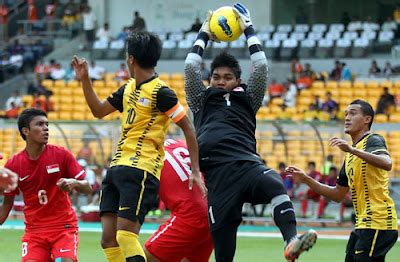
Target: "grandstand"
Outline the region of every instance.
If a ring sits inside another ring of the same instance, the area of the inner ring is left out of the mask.
[[[382,135],[385,139],[393,161],[393,168],[391,172],[391,194],[396,200],[400,195],[400,21],[386,19],[394,14],[396,0],[387,1],[378,8],[377,1],[318,0],[314,1],[246,0],[242,2],[250,7],[257,32],[269,60],[269,81],[275,79],[285,86],[288,78],[296,84],[301,73],[291,72],[291,59],[297,56],[302,66],[309,62],[318,77],[311,77],[312,82],[309,87],[297,89],[294,106],[286,106],[285,95],[270,100],[257,112],[257,150],[268,166],[277,169],[280,162],[297,165],[305,169],[310,161],[315,161],[318,169],[322,168],[328,155],[333,155],[333,164],[337,167],[342,166],[344,154],[339,150],[329,147],[328,139],[334,136],[349,139],[343,133],[344,108],[354,99],[365,99],[376,109],[386,87],[395,100],[385,112],[375,116],[373,131]],[[21,109],[32,106],[35,98],[25,89],[31,82],[44,88],[49,93],[41,93],[40,99],[49,101],[53,108],[47,113],[50,121],[50,143],[65,146],[76,156],[87,142],[93,154],[93,162],[89,164],[97,170],[102,170],[112,155],[120,135],[119,113],[115,112],[101,120],[95,119],[85,101],[79,81],[74,79],[39,77],[33,66],[41,59],[47,64],[52,58],[67,69],[74,54],[93,60],[106,71],[102,80],[93,80],[93,87],[100,98],[104,99],[125,83],[117,78],[115,72],[125,59],[124,42],[117,36],[132,24],[132,12],[138,9],[146,20],[148,30],[157,33],[163,43],[162,58],[158,65],[158,74],[176,93],[180,102],[187,109],[183,72],[185,56],[197,37],[197,32],[184,33],[197,16],[202,20],[206,10],[216,8],[230,2],[209,0],[197,1],[170,0],[158,1],[131,1],[119,0],[89,1],[74,0],[77,10],[88,2],[97,18],[97,24],[110,23],[111,40],[96,39],[90,49],[85,47],[85,36],[82,24],[82,13],[77,11],[75,15],[64,18],[68,0],[59,0],[55,19],[46,18],[45,6],[51,1],[35,0],[39,18],[35,23],[26,18],[28,7],[27,0],[6,1],[9,11],[8,25],[0,24],[0,33],[4,34],[4,27],[8,26],[7,36],[0,34],[0,116],[6,116],[6,102],[13,90],[20,90],[22,102]],[[244,83],[248,78],[250,62],[245,38],[243,34],[238,40],[228,43],[211,43],[204,54],[206,67],[214,55],[224,50],[238,57],[243,70]],[[19,135],[15,119],[0,118],[0,152],[5,157],[0,162],[1,167],[11,155],[23,149],[24,142]],[[328,91],[339,106],[333,117],[326,110],[309,110],[317,95],[323,101]],[[335,79],[329,76],[336,59],[344,62],[351,71],[351,80]],[[15,72],[6,61],[17,47],[22,49],[23,67]],[[370,65],[374,59],[382,68],[385,63],[391,64],[391,73],[369,73]],[[362,18],[351,22],[341,21],[341,15],[346,12]],[[183,137],[178,128],[171,123],[170,136]],[[246,221],[263,223],[270,218],[254,218],[252,213]],[[306,10],[307,18],[298,15],[298,6]],[[334,205],[331,214],[337,211]],[[312,213],[312,222],[316,221]]]

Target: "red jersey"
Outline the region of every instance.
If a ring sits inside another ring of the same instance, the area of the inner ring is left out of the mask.
[[[184,141],[178,141],[170,139],[166,139],[164,146],[165,153],[164,166],[161,172],[159,194],[160,198],[165,204],[167,208],[171,210],[172,214],[191,221],[196,220],[197,222],[195,226],[202,227],[208,224],[207,211],[207,204],[206,199],[202,197],[201,191],[195,184],[190,191],[188,184],[189,176],[191,174],[189,153],[186,145]]]
[[[24,211],[26,230],[47,230],[77,227],[77,216],[71,205],[67,192],[61,190],[56,184],[60,178],[73,178],[80,180],[85,179],[85,172],[77,162],[72,154],[62,147],[48,144],[38,159],[34,160],[30,160],[26,150],[21,151],[8,160],[5,167],[17,173],[19,176],[18,186],[16,190],[3,194],[11,196],[16,195],[22,192],[25,205]]]

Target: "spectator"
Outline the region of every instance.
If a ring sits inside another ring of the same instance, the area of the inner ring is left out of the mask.
[[[318,203],[320,199],[320,195],[313,191],[312,189],[308,188],[306,192],[301,192],[298,197],[300,198],[301,202],[301,214],[303,218],[307,217],[308,200],[318,201]],[[307,175],[317,181],[322,182],[323,180],[321,173],[316,170],[316,166],[315,162],[312,161],[308,163],[308,168]],[[317,216],[321,216],[321,211],[319,207]]]
[[[390,77],[388,76],[392,75],[393,71],[393,69],[390,62],[387,61],[385,64],[385,66],[383,70],[383,74],[387,77]]]
[[[74,80],[76,76],[75,77],[75,72],[73,68],[72,62],[71,61],[70,66],[65,72],[65,78],[64,76],[65,81],[70,82],[68,81]]]
[[[9,109],[7,110],[6,110],[5,114],[6,118],[11,119],[19,118],[18,117],[19,113],[19,109],[21,109],[13,102],[11,102],[11,105]]]
[[[17,107],[21,107],[22,105],[22,99],[18,90],[14,90],[16,91],[13,91],[11,97],[8,98],[5,105],[6,105],[5,109],[8,110],[10,110],[12,108],[12,104]]]
[[[132,31],[135,32],[139,32],[146,31],[146,24],[144,18],[141,17],[138,11],[135,11],[134,14],[134,18],[132,27]]]
[[[104,78],[105,73],[105,69],[103,67],[99,66],[97,66],[95,61],[93,60],[92,60],[90,65],[88,69],[90,79],[93,81],[94,80],[103,80]]]
[[[94,171],[89,167],[87,161],[83,159],[78,159],[77,161],[78,163],[85,172],[86,174],[85,180],[87,181],[92,188],[92,194],[89,194],[87,200],[87,204],[92,204],[94,195],[96,195],[97,194],[94,189],[94,188],[99,189],[99,185],[97,184],[96,175]],[[76,201],[72,201],[73,205],[77,206],[77,200],[79,193],[79,192],[74,191],[75,195]]]
[[[306,8],[303,6],[298,5],[297,8],[295,18],[295,23],[298,24],[308,24],[308,16],[306,12],[305,11]]]
[[[353,16],[352,20],[349,24],[347,30],[349,31],[353,31],[360,32],[362,29],[362,23],[359,17],[357,16]]]
[[[129,32],[129,28],[128,26],[124,26],[122,31],[119,33],[118,34],[116,38],[116,40],[122,41],[126,42],[125,41],[128,36]]]
[[[341,78],[341,74],[342,66],[340,61],[336,59],[334,69],[333,68],[329,76],[331,80],[334,80],[339,81]]]
[[[10,72],[14,73],[12,74],[17,74],[22,72],[23,70],[23,57],[21,53],[17,52],[13,52],[11,56],[9,58],[9,62]]]
[[[312,70],[311,65],[310,63],[306,63],[305,66],[304,70],[301,74],[304,76],[306,76],[313,80],[315,79],[315,72]]]
[[[332,98],[332,94],[331,92],[327,92],[326,95],[326,99],[322,106],[322,109],[326,112],[330,114],[330,119],[332,120],[336,119],[336,114],[339,108],[338,103],[333,99]]]
[[[33,95],[33,100],[31,106],[33,108],[39,109],[45,112],[54,111],[54,106],[52,102],[49,98],[51,97],[49,95],[45,96],[44,97],[39,95],[39,92],[35,92]]]
[[[204,62],[202,62],[201,65],[201,74],[202,80],[207,81],[211,80],[210,79],[210,72],[206,66]]]
[[[108,23],[104,23],[103,27],[98,29],[98,30],[96,34],[96,38],[101,41],[103,41],[107,43],[109,43],[112,39],[111,33],[109,29],[109,25]]]
[[[89,145],[89,141],[88,139],[84,139],[83,141],[83,145],[81,149],[79,151],[77,155],[77,159],[83,159],[88,163],[92,164],[94,162],[93,159],[93,154],[92,150]]]
[[[298,57],[296,56],[292,59],[291,63],[290,68],[292,79],[297,79],[299,77],[303,70],[302,64],[300,62]]]
[[[376,60],[374,60],[371,62],[371,66],[369,70],[368,76],[376,76],[380,74],[381,73],[381,69],[380,68],[377,64]]]
[[[57,63],[55,66],[55,67],[50,73],[50,79],[53,80],[61,80],[65,78],[66,74],[65,68],[64,70],[61,65],[62,64]]]
[[[90,6],[86,6],[82,15],[83,19],[83,30],[85,31],[86,39],[86,44],[83,48],[91,50],[93,43],[95,39],[95,31],[97,18],[96,17],[92,11]]]
[[[373,21],[371,16],[368,16],[366,21],[363,23],[362,28],[365,31],[375,31],[377,26],[378,25],[374,22]]]
[[[321,169],[321,173],[324,178],[329,175],[330,169],[334,164],[333,163],[333,155],[329,154],[330,155],[327,155],[324,163],[322,168]]]
[[[0,38],[6,40],[8,39],[8,15],[9,11],[6,5],[4,3],[0,5]]]
[[[322,110],[323,106],[323,102],[321,100],[319,95],[315,95],[314,97],[314,101],[313,101],[312,105],[314,109],[314,110],[318,111]]]
[[[329,172],[327,177],[323,179],[323,183],[328,186],[334,187],[336,184],[336,179],[338,175],[338,172],[336,167],[335,166],[331,166],[329,169]],[[325,209],[328,203],[329,203],[329,199],[324,197],[325,196],[320,196],[319,202],[318,213],[318,218],[322,218],[323,217],[325,213]]]
[[[345,27],[346,29],[349,23],[350,23],[351,19],[348,13],[349,12],[343,12],[342,16],[340,20],[340,21]]]
[[[386,20],[383,24],[381,28],[382,31],[396,31],[397,29],[397,25],[396,23],[391,16],[388,16]]]
[[[281,97],[285,90],[284,86],[280,83],[277,83],[275,79],[272,79],[272,81],[268,88],[269,96],[271,100],[274,98]]]
[[[384,114],[389,115],[389,114],[391,110],[395,105],[395,99],[393,95],[389,93],[389,91],[388,87],[384,87],[384,91],[379,100],[378,101],[377,105],[376,114]]]
[[[292,80],[288,79],[285,85],[285,91],[283,95],[284,102],[284,106],[293,108],[296,107],[297,90],[297,86],[296,85]]]
[[[45,7],[45,12],[46,14],[45,19],[47,23],[47,30],[50,31],[54,31],[54,24],[53,22],[56,17],[56,10],[57,6],[56,4],[56,0],[51,0]]]
[[[74,0],[69,0],[67,4],[65,5],[62,18],[63,22],[63,24],[69,27],[76,21],[76,16],[78,12],[76,4],[75,5]]]
[[[48,74],[49,67],[44,63],[42,59],[39,59],[35,66],[34,70],[36,77],[37,80],[40,81],[43,79],[45,79],[47,74]]]
[[[199,32],[199,31],[201,28],[202,24],[199,18],[197,17],[195,20],[195,21],[192,25],[190,29],[184,32],[185,34],[191,32],[197,32],[195,33]]]
[[[347,63],[341,63],[341,80],[353,81],[351,72],[349,68],[346,64]]]
[[[126,67],[125,63],[121,63],[120,66],[120,68],[116,71],[115,76],[115,80],[118,81],[125,81],[129,79],[129,73]]]
[[[34,0],[28,0],[28,7],[27,20],[32,23],[36,22],[38,20],[37,11],[34,2]]]
[[[278,166],[279,173],[281,176],[285,187],[287,191],[288,196],[291,198],[292,198],[295,196],[294,191],[295,190],[294,186],[294,182],[292,177],[287,175],[287,174],[285,171],[286,167],[285,163],[281,162],[280,162]]]

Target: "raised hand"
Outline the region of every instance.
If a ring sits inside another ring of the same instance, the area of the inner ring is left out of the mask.
[[[14,191],[18,184],[17,182],[18,180],[18,175],[10,170],[5,168],[0,168],[0,190],[3,191]]]
[[[72,65],[74,69],[76,76],[76,77],[78,80],[82,80],[84,78],[88,78],[88,65],[86,59],[77,57],[78,56],[74,56],[72,60]]]
[[[305,177],[307,176],[304,170],[301,169],[295,166],[288,166],[285,170],[285,171],[287,174],[292,176],[294,180],[299,182],[303,182]]]
[[[234,10],[238,16],[240,20],[240,24],[243,31],[247,28],[253,25],[251,19],[250,15],[250,11],[243,5],[239,3],[235,3],[233,7]]]
[[[61,178],[57,181],[56,185],[62,190],[67,192],[71,192],[76,186],[77,184],[77,180],[75,179]]]
[[[213,11],[209,10],[207,13],[207,16],[201,27],[200,32],[204,32],[208,35],[210,40],[217,42],[219,42],[214,34],[211,32],[210,27],[210,20],[213,14]]]
[[[341,150],[344,152],[350,152],[354,149],[347,143],[348,142],[344,140],[336,137],[333,137],[329,139],[329,144],[331,147],[335,147],[336,146]]]

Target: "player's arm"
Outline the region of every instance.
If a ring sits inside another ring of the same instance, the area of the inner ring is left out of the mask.
[[[81,80],[83,92],[87,103],[93,115],[98,118],[102,118],[117,110],[106,100],[101,101],[98,97],[93,88],[92,83],[89,77],[87,61],[74,55],[72,62],[75,72],[77,79]]]
[[[339,185],[340,181],[336,186],[329,186],[319,182],[319,181],[315,180],[311,177],[306,175],[306,173],[301,169],[295,166],[288,166],[285,171],[293,176],[295,180],[299,181],[301,183],[305,183],[314,191],[318,194],[328,198],[337,202],[341,202],[345,197],[348,190],[348,186]],[[343,171],[341,170],[342,175],[339,175],[339,177],[343,176]]]
[[[72,178],[60,178],[57,182],[57,186],[62,190],[68,192],[75,190],[80,193],[82,193],[88,195],[92,193],[92,188],[88,182],[87,180],[79,180]]]
[[[6,220],[13,206],[15,196],[13,195],[5,195],[3,199],[3,201],[2,205],[0,209],[0,225],[2,225]]]
[[[207,17],[204,22],[202,27],[199,32],[196,40],[191,50],[187,56],[185,62],[185,89],[187,102],[189,107],[194,114],[200,110],[202,101],[206,88],[203,83],[201,76],[201,70],[202,56],[207,44],[210,39],[209,20],[211,16],[210,10]]]
[[[260,42],[256,35],[255,30],[252,23],[249,10],[246,7],[239,3],[234,5],[234,9],[238,16],[240,20],[241,27],[246,37],[251,59],[252,65],[252,71],[250,77],[248,81],[248,86],[247,93],[250,98],[251,99],[254,112],[257,112],[260,107],[261,107],[267,85],[268,71],[268,63]]]
[[[189,179],[189,188],[191,189],[193,182],[195,182],[203,192],[203,195],[206,195],[206,188],[204,184],[200,170],[199,164],[198,147],[196,136],[193,125],[189,120],[182,105],[179,103],[175,93],[171,89],[164,87],[158,91],[157,96],[157,107],[160,111],[165,113],[171,120],[181,128],[185,136],[186,141],[191,161],[191,167],[192,173]]]
[[[336,137],[332,137],[329,141],[331,147],[337,146],[341,151],[353,154],[367,162],[367,163],[379,168],[389,171],[392,169],[392,161],[387,150],[385,143],[382,137],[375,134],[368,138],[368,139],[365,151],[355,148],[351,146],[344,140]]]
[[[10,170],[6,168],[0,168],[0,194],[1,194],[5,191],[12,191],[16,189],[18,180],[18,175]]]

